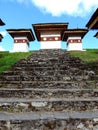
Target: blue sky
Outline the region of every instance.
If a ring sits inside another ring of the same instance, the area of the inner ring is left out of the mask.
[[[4,21],[6,25],[0,27],[0,31],[3,35],[4,37],[1,43],[0,44],[5,50],[11,50],[13,47],[13,40],[11,36],[7,33],[6,29],[12,29],[27,28],[31,28],[33,31],[32,24],[41,23],[49,23],[68,22],[69,24],[68,28],[85,28],[85,26],[94,12],[98,6],[98,0],[0,0],[0,18]],[[97,30],[92,31],[91,29],[86,35],[83,40],[83,48],[98,48],[98,39],[94,37],[93,37],[97,31]],[[35,40],[34,42],[30,42],[30,50],[35,50],[40,48],[40,43]],[[65,49],[66,49],[66,43],[62,42],[62,48]]]

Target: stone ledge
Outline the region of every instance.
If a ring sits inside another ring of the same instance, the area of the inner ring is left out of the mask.
[[[29,99],[25,98],[0,98],[0,103],[4,103],[4,102],[8,103],[15,102],[24,102],[24,103],[28,102],[26,103],[31,102],[79,102],[77,101],[82,102],[93,102],[93,101],[97,102],[98,101],[98,97],[94,97],[96,98],[40,98],[38,99],[34,98],[36,99],[28,98]]]
[[[63,112],[43,112],[45,113],[39,112],[35,112],[37,113],[33,112],[31,113],[23,113],[19,114],[21,113],[17,114],[2,113],[0,113],[0,121],[15,120],[39,120],[54,119],[64,120],[69,119],[93,119],[98,118],[98,112],[92,112],[94,113],[90,112],[80,112],[82,113],[76,112],[69,113]]]

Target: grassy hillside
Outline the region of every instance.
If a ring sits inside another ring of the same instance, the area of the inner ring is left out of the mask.
[[[4,52],[0,52],[0,73],[4,71],[5,70],[9,69],[11,65],[12,65],[18,61],[19,60],[23,58],[27,58],[32,52],[26,52],[22,53],[24,52],[14,53]]]
[[[87,50],[82,52],[78,51],[70,51],[70,54],[76,57],[78,57],[85,62],[88,63],[98,62],[98,49],[89,49]]]
[[[89,64],[87,65],[93,69],[91,70],[94,70],[98,76],[98,49],[89,49],[89,50],[82,52],[77,51],[73,51],[69,52],[72,56],[78,57],[87,64]]]

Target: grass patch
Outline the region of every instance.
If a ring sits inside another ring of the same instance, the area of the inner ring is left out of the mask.
[[[69,52],[71,55],[79,58],[83,61],[87,63],[89,63],[98,62],[98,49],[88,49],[88,50],[81,52],[83,51],[71,51]]]
[[[4,52],[0,52],[0,73],[8,69],[15,63],[21,59],[23,58],[27,58],[31,53],[32,55],[32,52],[20,52],[14,53]]]
[[[89,49],[86,51],[82,51],[84,52],[78,51],[71,51],[69,52],[72,56],[77,57],[81,59],[83,61],[91,68],[93,69],[91,70],[94,70],[98,76],[98,49]]]

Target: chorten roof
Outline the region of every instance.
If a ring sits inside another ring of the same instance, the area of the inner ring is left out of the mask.
[[[0,43],[2,40],[3,36],[0,34]]]
[[[52,35],[53,32],[57,32],[62,33],[62,31],[66,30],[68,26],[68,23],[43,23],[39,24],[32,24],[33,28],[34,28],[35,34],[37,38],[38,41],[40,41],[40,37],[41,33],[45,32],[43,33],[45,33],[49,32],[48,33],[50,32]]]
[[[66,29],[62,35],[62,41],[67,41],[68,37],[72,37],[70,36],[75,37],[80,36],[82,39],[88,31],[88,29],[68,29],[67,31]]]
[[[34,41],[35,39],[35,38],[31,29],[7,29],[8,33],[13,37],[11,38],[18,37],[22,37],[26,36],[27,37],[29,41]]]
[[[98,31],[94,36],[94,37],[98,38]]]
[[[88,27],[90,29],[98,29],[98,8],[97,8],[93,15],[92,15],[90,19],[86,25],[86,27]]]
[[[0,18],[0,26],[6,25],[5,24]]]

